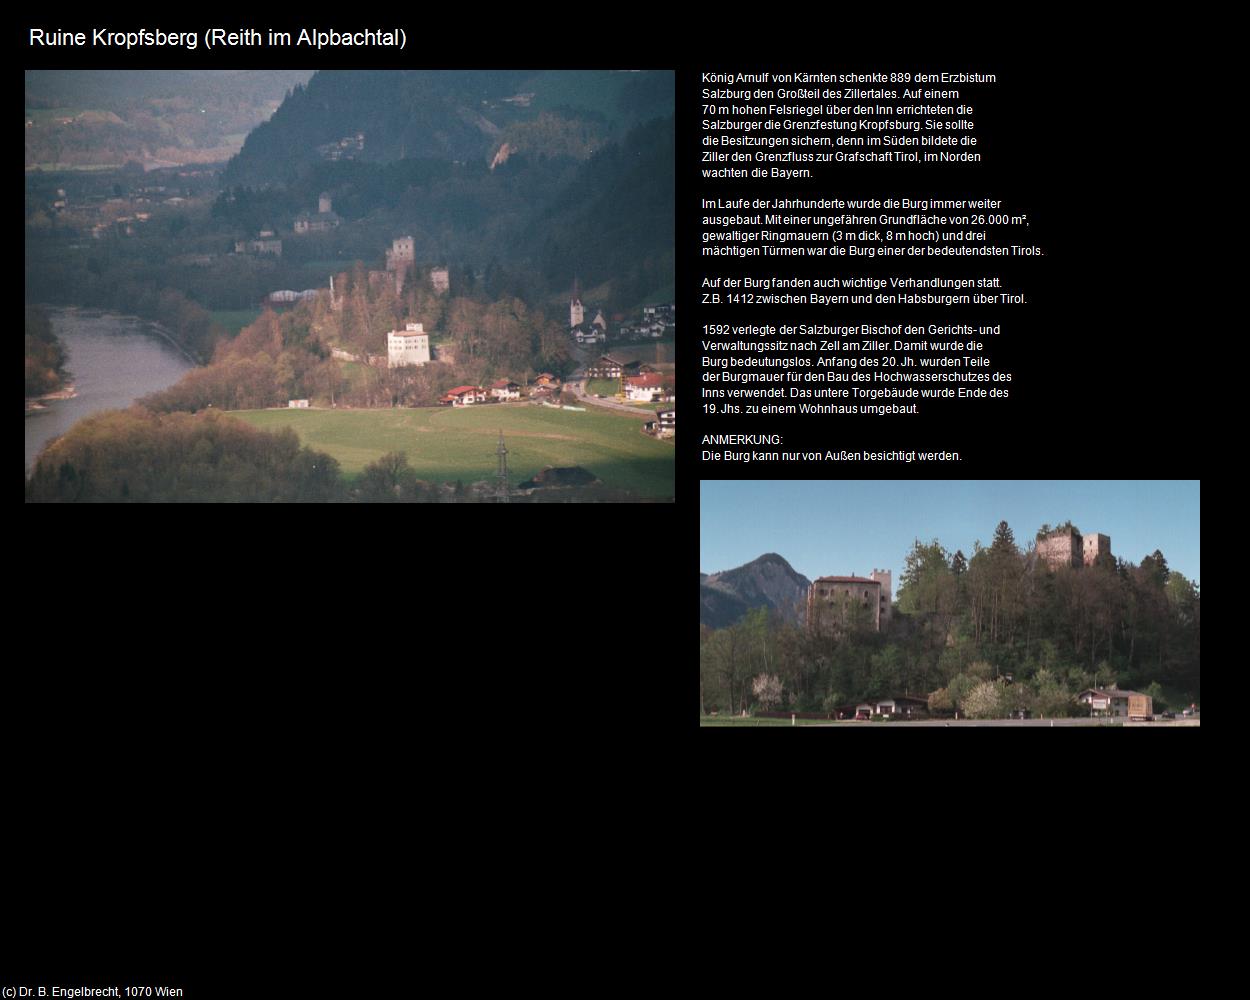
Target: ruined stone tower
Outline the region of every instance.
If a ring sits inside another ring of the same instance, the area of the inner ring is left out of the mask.
[[[1084,566],[1092,566],[1100,555],[1111,555],[1110,536],[1103,534],[1094,533],[1085,537],[1074,526],[1069,525],[1050,533],[1037,541],[1036,549],[1039,559],[1052,569],[1063,567],[1080,568]]]
[[[1084,536],[1084,566],[1093,566],[1101,555],[1111,556],[1109,535],[1097,534]]]
[[[1054,532],[1037,541],[1037,556],[1053,570],[1064,566],[1077,568],[1083,565],[1083,543],[1081,534],[1073,527],[1069,526]]]

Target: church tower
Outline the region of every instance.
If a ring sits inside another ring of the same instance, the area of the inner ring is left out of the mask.
[[[570,304],[570,320],[569,325],[571,329],[580,326],[584,321],[584,308],[579,296],[578,280],[575,276],[572,298]]]

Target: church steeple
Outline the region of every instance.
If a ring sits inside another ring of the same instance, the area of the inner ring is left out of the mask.
[[[580,299],[579,288],[579,281],[575,274],[572,298],[570,302],[570,316],[569,325],[571,329],[580,326],[584,320],[584,308]]]

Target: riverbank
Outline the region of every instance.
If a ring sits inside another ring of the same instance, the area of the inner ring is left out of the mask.
[[[25,400],[25,469],[29,476],[37,456],[49,441],[66,432],[76,421],[105,409],[127,409],[136,399],[166,389],[198,365],[158,325],[139,317],[80,307],[52,307],[46,309],[53,330],[66,349],[66,369],[72,373],[72,382],[51,393]]]
[[[29,412],[47,409],[47,403],[56,401],[76,398],[78,394],[76,385],[71,383],[56,391],[36,397],[26,397],[25,402],[25,412]]]
[[[78,315],[88,318],[109,317],[132,321],[143,325],[164,339],[173,347],[191,364],[196,367],[203,367],[203,362],[189,351],[186,347],[177,340],[172,332],[153,319],[130,313],[120,313],[94,307],[40,304],[40,308],[50,312],[56,311]]]

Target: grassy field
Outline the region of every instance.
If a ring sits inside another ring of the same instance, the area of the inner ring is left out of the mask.
[[[620,391],[618,379],[592,379],[587,381],[585,388],[586,392],[595,395],[603,395],[609,398],[613,397]]]
[[[637,360],[650,365],[663,364],[671,364],[673,360],[673,340],[670,339],[616,346],[607,352],[615,359],[624,362]],[[657,359],[656,345],[662,347],[662,357]]]
[[[242,310],[215,310],[210,312],[211,320],[223,327],[232,334],[237,334],[241,329],[254,321],[262,311],[258,309],[244,309]]]
[[[232,411],[232,415],[267,431],[291,426],[304,444],[331,454],[349,477],[359,473],[365,465],[392,451],[403,451],[420,478],[433,482],[491,480],[497,469],[496,445],[501,428],[505,436],[511,482],[516,485],[548,466],[583,466],[610,487],[627,490],[643,498],[674,496],[674,450],[672,441],[658,441],[643,434],[639,418],[591,409],[581,412],[551,409],[525,404],[498,404],[473,407],[369,410],[270,410]]]

